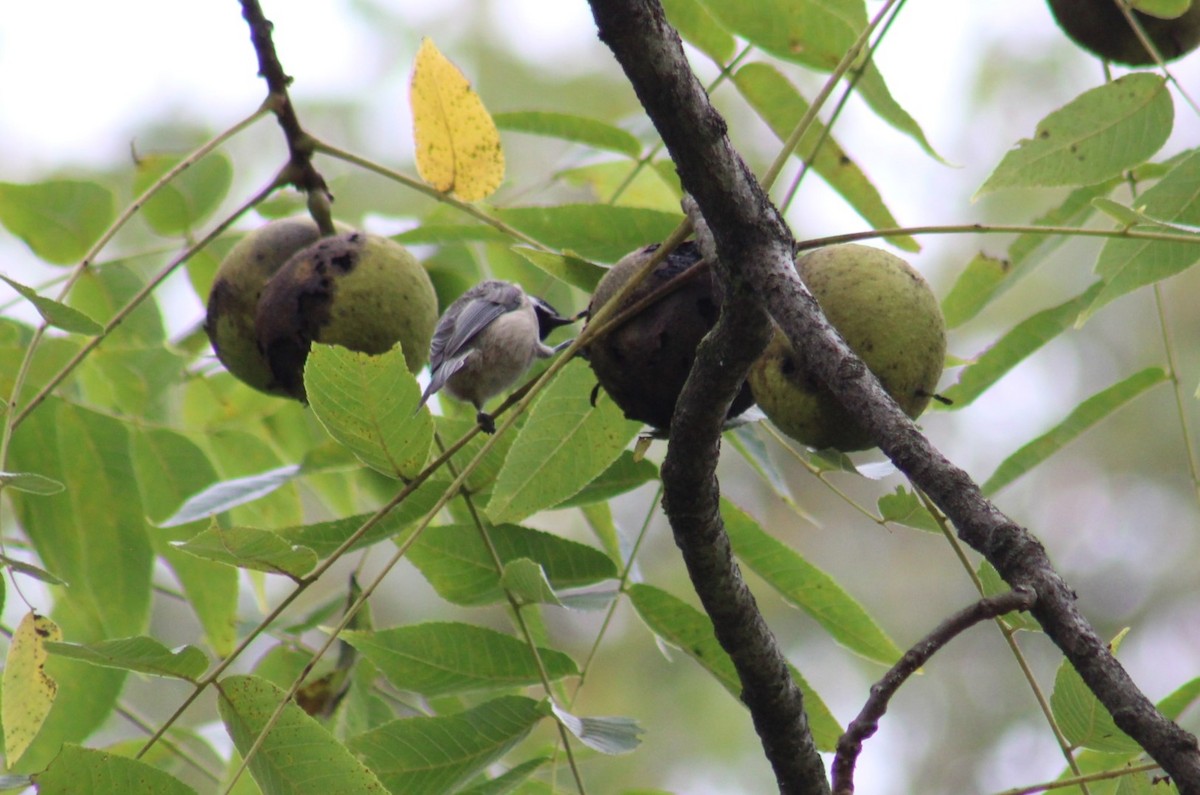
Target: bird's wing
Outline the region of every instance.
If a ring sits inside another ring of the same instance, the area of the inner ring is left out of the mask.
[[[519,308],[523,294],[520,288],[510,284],[497,282],[487,282],[464,295],[459,301],[466,300],[451,322],[438,325],[431,346],[431,364],[435,369],[440,361],[452,358],[461,353],[473,338],[501,315]]]
[[[489,281],[476,286],[455,301],[436,327],[430,350],[431,381],[425,392],[419,405],[423,405],[432,394],[442,388],[448,379],[466,364],[467,346],[473,338],[501,315],[519,308],[524,292],[516,285],[495,281]]]

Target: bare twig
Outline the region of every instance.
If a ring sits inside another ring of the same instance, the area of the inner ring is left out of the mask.
[[[286,73],[276,53],[272,37],[273,25],[264,15],[259,0],[240,0],[244,19],[250,27],[251,40],[259,62],[259,75],[267,82],[269,94],[265,104],[273,111],[284,134],[289,151],[289,163],[285,171],[285,180],[307,195],[309,211],[323,235],[332,235],[335,231],[329,207],[332,197],[322,176],[313,165],[314,142],[303,129],[290,98],[288,88],[292,80]]]
[[[958,635],[976,624],[1011,612],[1029,610],[1037,599],[1032,589],[1022,586],[1006,593],[981,599],[945,620],[928,635],[906,652],[903,656],[871,690],[867,702],[840,739],[832,767],[833,787],[834,795],[851,795],[854,791],[853,773],[863,742],[875,733],[892,697],[910,676],[926,664],[933,655]]]
[[[1152,763],[1135,765],[1131,764],[1121,768],[1104,770],[1089,774],[1057,779],[1027,786],[1010,789],[995,793],[995,795],[1031,795],[1063,789],[1081,788],[1089,783],[1110,781],[1128,776],[1132,776],[1143,773],[1154,773],[1160,770],[1159,766]]]

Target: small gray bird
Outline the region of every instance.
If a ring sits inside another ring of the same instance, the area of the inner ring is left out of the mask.
[[[487,433],[494,433],[495,425],[492,416],[483,411],[484,402],[511,386],[530,366],[534,357],[547,358],[570,344],[570,339],[552,348],[542,341],[556,327],[573,323],[573,319],[563,317],[545,301],[528,295],[516,284],[498,280],[487,280],[473,287],[453,302],[438,321],[430,348],[431,380],[420,401],[418,409],[435,393],[444,387],[447,394],[475,406],[480,427]]]

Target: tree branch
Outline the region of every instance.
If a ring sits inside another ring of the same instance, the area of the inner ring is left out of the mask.
[[[265,16],[258,0],[240,0],[243,16],[250,28],[252,42],[259,64],[259,75],[267,81],[269,94],[266,102],[274,113],[286,139],[289,152],[289,163],[283,175],[283,181],[291,184],[308,196],[309,211],[324,236],[336,233],[329,208],[332,196],[323,177],[312,164],[314,141],[303,129],[290,98],[288,88],[293,79],[285,72],[275,50],[272,37],[273,25]]]
[[[640,96],[643,91],[686,94],[689,107],[706,109],[702,119],[678,117],[679,125],[668,135],[661,128],[673,121],[652,115],[669,147],[672,138],[687,137],[702,154],[676,162],[688,191],[694,196],[716,244],[718,277],[725,294],[719,322],[698,348],[695,364],[681,395],[671,424],[669,448],[662,470],[665,510],[695,589],[714,626],[715,634],[737,669],[745,702],[782,793],[828,793],[825,768],[812,740],[800,692],[790,674],[786,660],[739,572],[719,511],[720,490],[715,471],[727,409],[744,382],[748,369],[770,338],[771,326],[752,285],[737,276],[744,270],[729,264],[763,256],[791,263],[793,247],[789,231],[726,136],[724,120],[707,104],[707,97],[682,56],[679,41],[657,5],[593,2],[593,10],[602,40],[612,47],[628,74]],[[674,102],[669,96],[641,97],[645,108]],[[714,171],[725,179],[709,180],[705,161],[723,165]],[[658,67],[675,70],[670,83],[657,78]],[[720,208],[720,224],[703,208]],[[672,42],[677,53],[666,52]]]
[[[891,699],[905,681],[925,664],[934,654],[962,632],[978,623],[1018,610],[1029,610],[1037,598],[1030,588],[1021,587],[1000,595],[981,599],[942,622],[937,628],[909,650],[871,690],[871,694],[863,708],[839,740],[837,751],[832,767],[834,795],[851,795],[854,791],[853,775],[856,762],[864,741],[874,735]]]
[[[725,125],[690,70],[675,31],[668,25],[658,0],[590,0],[600,37],[613,51],[672,156],[685,190],[696,200],[713,233],[722,263],[729,268],[736,283],[728,286],[728,308],[746,294],[736,282],[754,286],[753,299],[759,299],[814,370],[902,472],[953,521],[961,538],[991,562],[1012,588],[1029,587],[1038,595],[1032,613],[1123,731],[1136,740],[1174,780],[1182,793],[1200,793],[1200,754],[1195,737],[1164,717],[1137,687],[1075,605],[1073,593],[1055,570],[1038,540],[989,502],[969,476],[939,453],[894,402],[826,320],[792,265],[792,240],[786,226],[725,136]],[[692,406],[710,400],[686,391],[673,423],[671,449],[688,444],[693,460],[680,461],[669,453],[672,466],[663,468],[665,502],[676,537],[718,528],[716,481],[697,461],[704,455],[715,458],[718,449],[711,417],[719,413],[719,406]],[[729,369],[739,372],[746,355],[727,351]],[[711,340],[696,361],[699,369],[718,343]]]

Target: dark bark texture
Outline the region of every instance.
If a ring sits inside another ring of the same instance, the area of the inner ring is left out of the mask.
[[[737,665],[746,701],[783,793],[828,792],[828,782],[810,743],[800,697],[787,676],[785,662],[739,574],[718,512],[719,488],[715,471],[725,410],[767,337],[770,316],[805,355],[816,374],[870,433],[893,463],[935,502],[955,526],[960,538],[990,561],[1010,585],[1037,594],[1031,612],[1123,730],[1141,744],[1184,793],[1200,793],[1200,754],[1195,737],[1164,717],[1141,692],[1077,608],[1074,594],[1054,569],[1039,541],[989,502],[967,474],[941,455],[897,406],[829,324],[791,264],[795,244],[785,223],[727,138],[725,124],[690,69],[680,43],[657,0],[589,0],[601,39],[613,52],[670,153],[685,189],[695,200],[713,235],[728,296],[721,321],[701,346],[694,369],[673,417],[668,454],[662,470],[665,509],[698,593],[715,626],[717,637]]]

